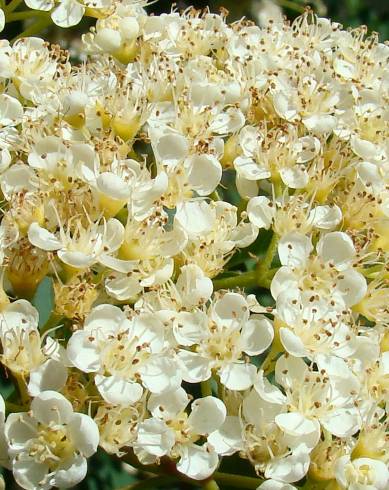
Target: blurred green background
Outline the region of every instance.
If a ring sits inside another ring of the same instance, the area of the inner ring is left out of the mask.
[[[314,0],[310,2],[303,0],[273,0],[275,4],[282,8],[283,13],[292,19],[301,13],[308,4],[320,15],[329,17],[347,27],[353,27],[363,24],[367,25],[370,31],[379,31],[381,41],[387,40],[389,36],[389,1],[381,0]],[[121,462],[110,457],[100,451],[90,460],[88,477],[76,488],[80,490],[116,490],[125,488],[148,475],[131,474],[123,467]],[[219,0],[209,1],[205,0],[187,1],[180,0],[175,3],[177,9],[183,9],[191,5],[201,9],[208,6],[212,12],[217,12],[221,7],[225,7],[230,13],[228,20],[233,21],[244,16],[257,22],[265,4],[269,4],[271,0]],[[68,42],[79,37],[80,32],[86,32],[91,22],[86,18],[80,25],[70,29],[51,28],[44,37],[62,44],[64,40]],[[39,309],[42,323],[47,319],[52,305],[50,280],[46,280],[40,287],[34,301],[35,306]],[[148,11],[157,14],[171,11],[173,2],[166,0],[160,0],[148,7]],[[4,38],[11,39],[24,29],[21,23],[15,22],[7,26],[3,34]],[[5,377],[4,371],[0,369],[0,391],[5,397],[9,392],[10,388]],[[14,482],[10,474],[4,471],[7,490],[15,490],[19,488]],[[229,472],[233,466],[233,471],[239,472],[236,466],[244,464],[236,459],[227,458],[226,465]],[[166,490],[182,490],[192,488],[184,484],[174,488],[171,484],[162,488]],[[244,475],[246,468],[241,467],[240,470]]]

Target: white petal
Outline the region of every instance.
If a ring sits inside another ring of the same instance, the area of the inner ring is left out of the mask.
[[[38,437],[38,423],[34,418],[27,413],[10,413],[8,416],[4,426],[6,439],[10,447],[10,452],[12,456],[18,454],[26,445],[29,440]]]
[[[248,199],[253,198],[258,195],[258,192],[259,186],[257,181],[251,180],[245,178],[241,175],[237,173],[236,176],[236,185],[239,195],[244,199]]]
[[[208,441],[219,455],[226,456],[231,455],[243,448],[242,431],[241,422],[239,416],[227,416],[226,419],[221,427],[213,432],[208,437]]]
[[[278,247],[278,254],[282,265],[290,267],[301,267],[304,265],[312,250],[312,246],[311,239],[302,233],[294,231],[283,236],[279,242]]]
[[[0,173],[2,173],[10,166],[12,159],[11,155],[8,149],[5,148],[5,149],[0,150]]]
[[[254,180],[254,181],[266,179],[271,176],[271,172],[265,167],[260,165],[250,158],[244,157],[237,157],[234,161],[234,166],[238,175],[248,180]]]
[[[332,434],[338,437],[345,438],[351,437],[353,435],[361,428],[361,418],[355,409],[341,408],[331,412],[319,419],[324,428]]]
[[[333,67],[335,72],[343,78],[347,80],[354,78],[355,74],[355,72],[357,68],[355,64],[338,57],[336,57],[333,62]]]
[[[296,357],[307,357],[308,353],[302,340],[292,331],[288,328],[282,327],[280,329],[280,339],[286,351],[290,354]]]
[[[70,402],[61,394],[53,391],[46,391],[41,393],[36,397],[35,397],[31,403],[31,409],[35,418],[40,422],[47,425],[54,421],[57,424],[67,424],[73,416],[73,408]]]
[[[317,206],[311,210],[309,216],[309,220],[315,228],[326,230],[330,230],[334,228],[341,222],[342,218],[342,213],[340,208],[336,205],[329,206],[325,205],[326,206]]]
[[[67,461],[65,465],[55,472],[54,476],[50,480],[50,485],[60,488],[72,488],[82,481],[85,477],[87,473],[87,461],[83,456],[79,455],[75,455],[74,457]]]
[[[19,100],[6,94],[0,94],[0,123],[4,126],[12,126],[16,125],[20,123],[23,117],[23,107],[19,101]]]
[[[120,32],[116,30],[109,28],[100,28],[96,33],[94,37],[94,42],[104,51],[108,53],[112,53],[118,50],[121,46],[122,38]]]
[[[249,388],[253,385],[254,379],[257,371],[255,366],[251,364],[247,363],[231,363],[226,366],[219,371],[220,380],[223,385],[229,389],[234,390],[245,390]]]
[[[244,325],[241,331],[241,335],[240,346],[242,350],[250,356],[259,354],[265,351],[272,343],[274,336],[274,332],[272,324],[267,318],[261,315],[252,315],[248,321]]]
[[[213,307],[212,316],[218,325],[230,327],[237,322],[247,321],[249,317],[249,308],[246,299],[240,294],[230,292],[232,293],[227,293],[220,299],[215,302]]]
[[[123,331],[131,329],[131,324],[122,310],[117,306],[106,304],[102,304],[93,308],[91,312],[86,319],[84,326],[84,329],[93,334],[100,332],[106,335],[115,334],[119,331]]]
[[[263,370],[260,370],[257,378],[255,382],[254,387],[257,392],[262,399],[269,403],[275,404],[282,405],[286,403],[287,399],[283,393],[281,392],[279,388],[269,382],[268,379],[264,377]]]
[[[100,356],[96,345],[89,340],[91,334],[87,331],[80,330],[75,332],[70,339],[67,346],[67,355],[72,364],[83,372],[89,373],[98,371],[100,367]]]
[[[297,143],[298,147],[298,154],[297,163],[305,163],[309,161],[315,157],[319,153],[320,149],[320,142],[317,137],[309,136],[306,136],[299,138]]]
[[[21,327],[22,327],[24,331],[37,331],[39,319],[39,314],[35,307],[34,308],[29,301],[22,299],[15,301],[7,306],[0,314],[0,326],[2,334],[3,335],[10,330],[20,331]]]
[[[181,457],[177,465],[177,470],[190,478],[197,480],[203,480],[210,476],[218,466],[219,460],[217,453],[210,448],[203,446],[193,445],[189,446],[183,446],[182,449]]]
[[[204,201],[188,201],[178,205],[175,219],[188,234],[190,238],[196,238],[200,235],[203,235],[210,232],[213,228],[215,220],[215,216],[209,204]]]
[[[106,223],[104,227],[104,240],[105,252],[111,253],[119,249],[123,242],[124,238],[124,228],[121,222],[114,218],[110,218]]]
[[[98,390],[101,395],[106,402],[116,405],[128,405],[137,402],[141,397],[143,393],[143,388],[139,383],[129,382],[115,376],[109,376],[95,375],[95,383]]]
[[[243,248],[247,247],[253,243],[256,239],[258,235],[258,227],[251,223],[241,220],[236,227],[232,232],[230,236],[231,241],[234,243],[235,247]]]
[[[275,419],[276,424],[281,428],[284,432],[293,436],[298,436],[303,437],[306,435],[313,433],[317,434],[317,443],[320,437],[320,425],[316,419],[311,420],[305,417],[298,412],[291,412],[277,415]]]
[[[105,283],[105,287],[108,294],[119,301],[123,301],[135,298],[144,288],[141,286],[138,278],[131,276],[129,277],[125,274],[112,279],[108,277]]]
[[[28,7],[35,10],[47,11],[51,10],[54,4],[55,3],[51,0],[26,0],[25,2]]]
[[[182,379],[180,371],[177,368],[177,362],[174,360],[167,357],[155,357],[139,369],[143,385],[153,393],[161,393],[175,390],[180,386]]]
[[[302,189],[308,184],[309,178],[308,174],[306,170],[303,166],[297,165],[292,168],[284,168],[280,170],[280,175],[282,180],[285,185],[292,189]]]
[[[347,267],[354,257],[356,253],[352,239],[344,232],[331,232],[324,235],[319,241],[316,248],[323,260],[327,262],[331,262],[336,266],[338,270],[343,270]]]
[[[248,216],[250,221],[259,228],[269,229],[271,225],[276,213],[276,209],[273,202],[264,196],[258,196],[251,199],[250,200],[247,206],[247,210]]]
[[[138,437],[136,445],[139,446],[147,452],[158,457],[161,457],[169,452],[175,443],[175,435],[174,430],[170,429],[163,421],[152,418],[150,418],[139,424]]]
[[[190,264],[182,267],[176,283],[176,287],[180,294],[183,302],[186,307],[196,306],[207,301],[211,297],[213,290],[213,285],[212,280],[205,276],[201,268],[194,264]]]
[[[0,32],[4,30],[5,24],[5,15],[3,9],[0,9]]]
[[[297,286],[297,282],[294,274],[292,270],[288,267],[282,265],[277,271],[272,280],[271,285],[271,294],[276,301],[280,294],[286,290],[291,290]]]
[[[315,132],[318,134],[330,133],[336,127],[337,121],[336,117],[326,114],[320,114],[314,115],[303,119],[304,124],[308,130]]]
[[[186,160],[185,165],[189,169],[188,181],[192,189],[196,191],[201,196],[206,196],[212,193],[220,183],[222,172],[222,168],[220,162],[212,155],[203,154],[199,155],[192,155]]]
[[[28,238],[31,244],[35,246],[44,250],[50,251],[54,251],[62,248],[62,242],[56,238],[55,235],[44,228],[40,227],[37,223],[32,223],[29,228],[28,233]]]
[[[2,192],[7,199],[10,200],[15,192],[23,191],[24,192],[29,191],[33,191],[38,184],[38,180],[33,169],[26,165],[22,164],[15,164],[11,166],[2,174],[0,183]]]
[[[22,488],[29,489],[33,489],[46,490],[52,487],[48,482],[46,484],[42,484],[49,470],[48,466],[31,459],[26,460],[24,459],[14,460],[12,467],[14,477],[16,481]]]
[[[278,115],[288,121],[295,121],[298,115],[295,107],[292,101],[291,97],[279,90],[274,90],[272,96],[274,108]]]
[[[178,134],[168,134],[160,137],[155,147],[155,153],[157,161],[161,162],[166,165],[170,167],[174,167],[181,161],[185,159],[188,153],[189,147],[188,141],[185,137]]]
[[[184,389],[180,387],[176,390],[168,393],[158,394],[151,394],[147,405],[148,409],[154,417],[166,420],[173,419],[182,411],[183,411],[188,404],[190,400],[188,395]]]
[[[77,269],[82,269],[87,268],[91,266],[96,262],[96,258],[94,256],[78,251],[68,251],[63,249],[58,251],[58,256],[62,262],[68,265]]]
[[[72,439],[78,451],[80,451],[83,456],[88,457],[92,456],[97,450],[100,437],[98,428],[94,420],[87,415],[80,413],[75,413],[69,423],[68,426]]]
[[[342,278],[338,280],[337,287],[343,294],[343,298],[347,307],[350,307],[360,302],[367,293],[367,283],[365,278],[362,274],[357,271],[353,269],[348,269],[342,272]]]
[[[51,14],[51,17],[54,23],[59,26],[64,28],[74,26],[80,22],[85,12],[85,7],[81,5],[81,4],[74,0],[63,0],[59,5]]]
[[[265,478],[270,478],[287,483],[290,483],[298,481],[304,477],[309,469],[310,459],[309,453],[304,444],[301,449],[296,450],[289,456],[282,458],[274,458],[267,466],[265,473]]]
[[[218,429],[224,422],[226,415],[226,407],[222,401],[212,396],[205,397],[194,400],[191,406],[191,413],[188,419],[188,423],[193,429],[196,434],[206,435]]]
[[[210,379],[211,373],[210,360],[194,352],[184,350],[180,349],[177,355],[182,373],[183,380],[190,383],[196,383]]]
[[[291,356],[282,355],[276,362],[275,373],[275,378],[277,383],[283,386],[287,387],[294,383],[300,383],[305,378],[308,367],[302,359]]]
[[[187,312],[183,311],[178,314],[177,322],[175,322],[173,332],[177,342],[184,346],[190,346],[201,342],[201,341],[209,336],[209,327],[208,329],[209,322],[207,314],[202,311]]]
[[[377,148],[375,144],[367,140],[362,139],[355,136],[352,136],[350,141],[351,147],[355,154],[364,160],[369,161],[375,161],[376,159],[380,159],[380,153]]]
[[[30,373],[30,377],[28,385],[28,391],[31,396],[37,396],[40,392],[48,390],[59,391],[64,387],[67,379],[67,368],[60,362],[49,358],[46,362]]]

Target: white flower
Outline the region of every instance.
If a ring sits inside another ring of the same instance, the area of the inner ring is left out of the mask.
[[[149,402],[149,408],[154,418],[147,419],[139,425],[138,438],[135,447],[135,453],[143,451],[156,458],[167,454],[174,459],[178,459],[177,470],[189,477],[198,480],[206,479],[214,472],[219,462],[217,448],[206,442],[201,445],[196,444],[202,437],[206,438],[209,434],[222,426],[226,417],[226,409],[222,401],[211,396],[194,400],[191,405],[191,411],[189,415],[184,411],[189,401],[184,389],[180,388],[176,392],[166,395],[151,395]]]
[[[280,357],[277,361],[275,370],[276,374],[276,382],[284,388],[285,395],[275,386],[269,384],[261,372],[254,386],[261,398],[268,402],[290,407],[288,412],[279,414],[275,417],[275,421],[279,428],[292,437],[297,437],[309,447],[314,447],[318,442],[320,435],[320,424],[329,432],[339,437],[347,437],[354,434],[359,430],[361,422],[358,411],[354,404],[355,397],[359,390],[359,382],[349,369],[343,360],[332,357],[319,357],[318,365],[320,372],[310,370],[303,360],[289,355]]]
[[[389,481],[389,471],[386,465],[383,461],[367,458],[358,458],[351,461],[349,456],[343,456],[337,460],[335,467],[335,473],[337,482],[344,488],[348,490],[384,490],[388,487]]]
[[[317,442],[317,434],[310,432],[305,433],[301,430],[299,436],[293,436],[282,431],[275,421],[276,417],[280,415],[285,408],[284,401],[276,396],[277,389],[273,389],[269,382],[265,392],[276,397],[271,401],[260,397],[254,388],[243,400],[242,409],[243,437],[243,446],[245,452],[258,472],[264,473],[265,477],[280,482],[289,483],[301,480],[308,470],[310,459],[310,452]]]
[[[162,393],[176,389],[181,384],[181,374],[177,369],[175,360],[171,356],[168,351],[164,352],[164,330],[163,325],[156,315],[144,313],[129,320],[120,308],[110,305],[99,305],[93,309],[86,319],[83,330],[76,331],[70,339],[67,348],[68,357],[75,367],[86,373],[95,373],[95,384],[104,400],[115,405],[124,405],[138,401],[142,395],[144,387],[155,393]]]
[[[61,390],[65,384],[67,377],[67,370],[62,360],[55,359],[54,351],[60,349],[57,341],[48,338],[44,347],[41,346],[41,339],[38,327],[38,312],[27,300],[18,300],[6,306],[0,314],[0,339],[2,348],[1,361],[6,366],[15,374],[29,379],[28,389],[31,395],[35,395],[44,390]]]
[[[291,232],[279,240],[278,252],[282,266],[276,273],[271,283],[271,292],[277,303],[277,313],[289,323],[289,319],[299,315],[302,309],[309,314],[308,319],[314,316],[316,320],[322,318],[332,318],[345,309],[356,304],[365,296],[367,289],[366,279],[361,274],[351,267],[356,254],[352,239],[345,232],[331,232],[323,235],[316,246],[317,256],[310,255],[313,248],[310,238],[298,232]]]
[[[257,355],[265,351],[271,344],[274,334],[271,322],[265,317],[261,315],[250,315],[248,303],[242,295],[235,293],[226,293],[222,298],[213,303],[207,315],[200,311],[191,313],[183,312],[178,314],[174,334],[178,343],[191,348],[191,350],[179,350],[178,357],[182,363],[183,379],[189,382],[197,382],[209,379],[212,369],[219,374],[221,383],[228,388],[234,390],[245,390],[252,386],[257,367],[243,358],[244,354]]]
[[[110,264],[110,255],[118,250],[123,241],[124,235],[124,226],[117,220],[112,218],[100,224],[98,223],[93,223],[86,229],[80,221],[76,222],[74,231],[70,229],[65,231],[62,227],[58,236],[42,227],[37,223],[32,223],[29,228],[28,233],[29,241],[35,246],[47,251],[57,251],[58,258],[67,265],[77,269],[81,269],[90,267],[97,262]]]
[[[87,470],[86,458],[90,457],[96,452],[99,441],[99,433],[96,424],[89,416],[79,413],[74,413],[72,405],[67,399],[55,391],[44,391],[31,402],[31,411],[22,413],[14,413],[9,415],[5,424],[5,434],[9,447],[12,469],[15,479],[19,485],[27,490],[42,489],[48,489],[54,486],[60,488],[69,488],[79,483],[85,477]]]
[[[258,233],[258,228],[253,224],[243,220],[238,223],[236,207],[222,201],[218,201],[209,203],[204,200],[191,200],[178,205],[174,220],[186,233],[189,239],[182,253],[188,262],[194,263],[200,267],[208,277],[213,277],[221,271],[228,256],[235,247],[247,247],[254,241]]]

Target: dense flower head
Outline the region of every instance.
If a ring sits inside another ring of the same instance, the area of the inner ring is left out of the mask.
[[[16,388],[4,401],[0,394],[0,465],[12,470],[18,485],[28,490],[70,488],[86,477],[87,459],[99,448],[116,457],[191,481],[207,482],[225,457],[244,458],[259,489],[266,490],[320,489],[331,490],[386,490],[389,485],[389,442],[387,433],[389,401],[389,170],[388,153],[389,47],[361,28],[349,30],[308,10],[292,23],[280,18],[259,27],[244,19],[228,24],[225,11],[218,14],[193,9],[150,17],[142,1],[27,1],[28,7],[49,12],[56,25],[66,27],[77,24],[85,14],[99,19],[82,40],[82,63],[71,63],[68,52],[35,36],[0,42],[0,183],[3,200],[0,228],[0,364]],[[38,310],[37,293],[43,285],[51,290],[52,312],[47,322]]]

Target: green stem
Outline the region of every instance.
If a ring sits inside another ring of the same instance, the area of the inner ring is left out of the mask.
[[[271,281],[266,276],[259,276],[258,271],[248,271],[235,276],[213,280],[214,290],[223,289],[231,289],[237,287],[253,287],[257,286],[269,289]]]
[[[12,43],[13,42],[20,38],[33,36],[40,33],[47,27],[52,23],[51,17],[46,13],[46,15],[35,22],[29,27],[19,35],[12,39]]]
[[[5,6],[5,13],[7,14],[13,12],[20,4],[24,0],[12,0],[9,4]]]
[[[240,489],[256,490],[261,483],[263,483],[263,480],[258,478],[249,477],[238,475],[217,472],[213,474],[213,479],[219,484]]]
[[[220,487],[218,485],[215,480],[211,480],[207,482],[203,485],[203,488],[206,490],[220,490]]]
[[[177,478],[170,476],[158,476],[143,480],[142,480],[134,484],[124,487],[118,490],[143,490],[157,488],[165,485],[172,484],[177,482]]]
[[[201,383],[201,391],[202,397],[211,396],[212,396],[212,392],[211,381],[210,379],[202,382]]]
[[[17,386],[20,396],[21,403],[23,407],[28,407],[30,403],[30,397],[28,393],[27,386],[24,378],[23,375],[15,375],[15,378]]]
[[[270,283],[272,282],[268,277],[273,259],[275,254],[277,250],[278,242],[278,235],[274,232],[267,250],[265,256],[262,261],[259,262],[256,270],[258,283],[262,280],[265,276]]]
[[[7,23],[21,20],[30,19],[34,17],[47,17],[47,12],[37,11],[27,10],[29,11],[20,11],[12,13],[11,13],[6,17],[6,21]]]

